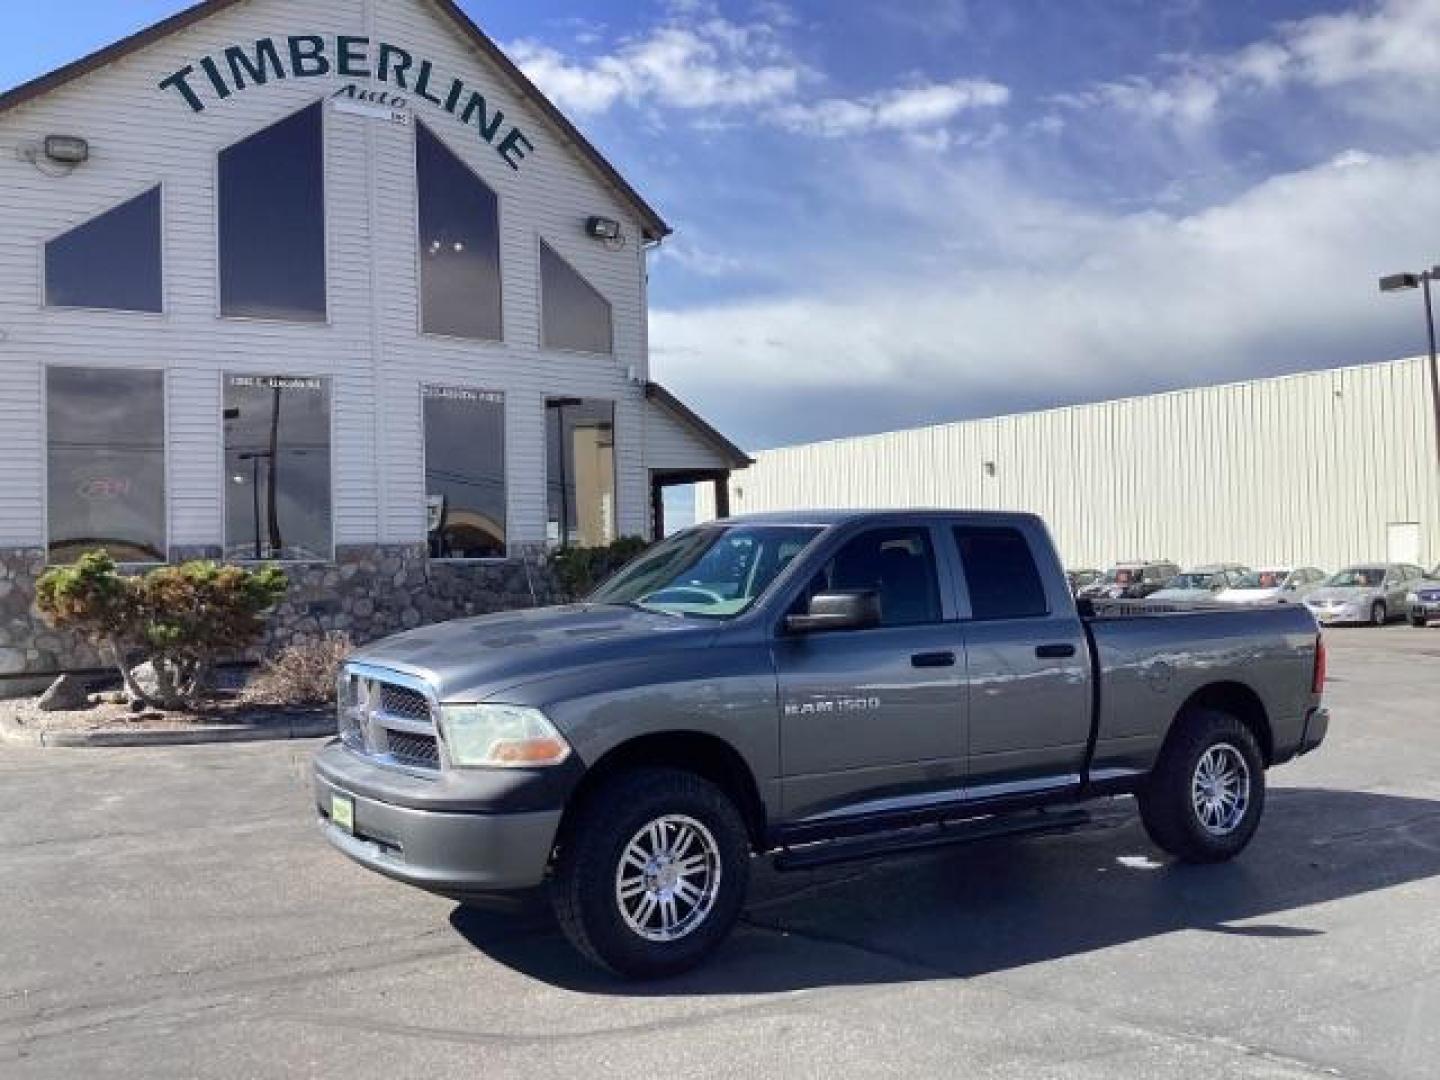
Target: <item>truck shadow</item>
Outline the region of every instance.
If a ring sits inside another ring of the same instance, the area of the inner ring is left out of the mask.
[[[664,982],[628,983],[594,971],[569,948],[544,907],[508,914],[461,907],[451,915],[452,926],[478,950],[520,973],[569,990],[626,996],[773,993],[814,987],[961,977],[997,972],[1185,930],[1277,939],[1317,936],[1303,908],[1440,875],[1440,801],[1359,792],[1272,788],[1266,818],[1249,851],[1234,863],[1202,868],[1169,863],[1149,844],[1128,799],[1100,805],[1093,825],[1067,836],[988,842],[877,862],[782,875],[757,861],[745,916],[735,935],[704,968]]]

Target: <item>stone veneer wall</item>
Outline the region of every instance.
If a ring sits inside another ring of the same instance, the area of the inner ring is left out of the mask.
[[[264,647],[241,659],[253,659],[293,643],[336,631],[360,644],[423,625],[479,614],[547,605],[559,599],[556,585],[539,550],[498,563],[429,561],[424,546],[357,546],[338,549],[335,563],[285,565],[291,589],[271,617]],[[46,552],[39,548],[0,549],[0,677],[46,678],[67,670],[85,670],[105,667],[93,649],[70,634],[51,630],[34,611],[35,583],[46,568]],[[178,549],[172,552],[173,561],[219,557],[218,549]]]

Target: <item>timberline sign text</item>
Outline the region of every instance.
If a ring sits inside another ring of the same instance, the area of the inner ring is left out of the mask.
[[[235,45],[204,57],[159,81],[159,88],[172,93],[195,113],[204,112],[210,103],[225,100],[245,89],[287,79],[328,78],[374,80],[428,102],[470,127],[515,171],[535,146],[530,139],[481,93],[468,86],[461,78],[437,75],[436,64],[399,47],[358,36],[293,35],[283,39],[260,38],[250,46]]]

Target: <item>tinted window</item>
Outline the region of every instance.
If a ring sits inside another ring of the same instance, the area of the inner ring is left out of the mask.
[[[957,527],[954,531],[962,562],[973,618],[983,620],[1037,617],[1049,613],[1041,577],[1023,533],[1011,528]]]
[[[499,211],[497,195],[423,124],[417,124],[416,135],[423,332],[466,338],[499,341],[502,337]]]
[[[330,455],[330,413],[328,380],[302,377],[228,376],[225,381],[224,410],[226,482],[226,556],[233,559],[328,560],[332,557]]]
[[[799,607],[802,611],[810,597],[820,592],[866,590],[875,590],[880,598],[882,625],[889,627],[939,622],[942,617],[937,581],[935,560],[928,530],[912,528],[891,528],[868,531],[850,540],[813,580]]]
[[[48,242],[45,251],[45,294],[47,306],[104,309],[159,313],[162,309],[161,193],[159,186]]]
[[[49,559],[56,563],[72,562],[87,551],[103,548],[120,562],[162,561],[166,558],[165,427],[163,373],[51,367],[47,373]]]
[[[459,388],[430,386],[424,389],[424,416],[429,550],[432,558],[497,558],[506,555],[505,400],[501,394]]]
[[[548,538],[551,543],[582,547],[604,546],[617,538],[615,494],[614,431],[614,402],[566,398],[547,401],[547,470]]]
[[[322,107],[317,103],[221,152],[219,159],[219,241],[221,312],[223,316],[318,322],[326,319],[323,133]]]
[[[609,302],[546,243],[541,242],[543,326],[543,343],[546,348],[608,354],[613,352],[612,308]]]

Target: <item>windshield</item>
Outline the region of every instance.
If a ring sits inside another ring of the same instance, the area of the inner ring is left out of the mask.
[[[1370,567],[1368,568],[1353,568],[1340,571],[1330,578],[1326,585],[1333,587],[1346,588],[1378,588],[1383,584],[1385,576],[1385,568]]]
[[[719,618],[733,618],[753,605],[785,567],[822,531],[819,527],[785,526],[702,526],[674,535],[651,550],[599,588],[590,598],[591,603],[621,605],[675,614]]]
[[[1128,585],[1140,580],[1140,571],[1132,569],[1115,568],[1106,572],[1103,579],[1108,583],[1123,585]]]
[[[1235,587],[1239,589],[1277,589],[1281,588],[1289,575],[1289,571],[1279,570],[1268,570],[1244,574],[1238,580]]]
[[[1206,573],[1182,573],[1169,580],[1165,585],[1165,589],[1182,590],[1211,590],[1219,587],[1222,582],[1221,575]]]

